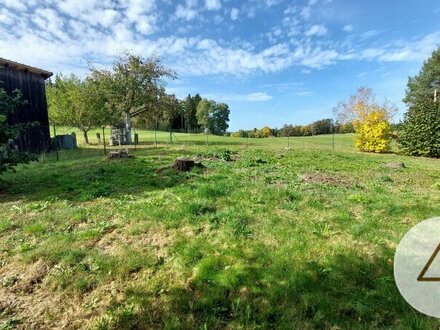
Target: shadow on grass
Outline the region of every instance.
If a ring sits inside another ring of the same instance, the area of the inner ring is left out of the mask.
[[[185,154],[185,151],[168,150],[159,148],[146,149],[139,153],[134,153],[137,157],[130,159],[109,160],[101,154],[99,149],[88,148],[67,152],[68,156],[63,161],[48,161],[19,166],[16,173],[6,173],[0,182],[0,202],[22,199],[32,201],[59,199],[82,202],[92,200],[99,197],[120,197],[128,194],[135,195],[147,191],[159,190],[178,185],[187,180],[189,174],[177,172],[171,168],[157,173],[157,169],[162,165],[172,163],[176,156]]]
[[[193,267],[194,272],[187,287],[164,288],[156,291],[142,287],[133,287],[126,290],[124,303],[114,307],[109,313],[108,327],[120,329],[143,328],[231,328],[304,328],[308,329],[383,328],[428,328],[440,323],[414,312],[399,294],[392,277],[392,251],[385,249],[380,256],[374,258],[354,252],[338,254],[321,261],[299,262],[285,254],[281,258],[274,253],[260,251],[260,255],[236,257],[237,251],[230,251],[229,257],[234,256],[234,262],[224,254],[216,256],[211,255],[203,258]]]

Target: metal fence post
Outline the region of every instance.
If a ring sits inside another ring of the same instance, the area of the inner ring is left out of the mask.
[[[333,151],[335,151],[335,126],[333,126],[332,142]]]
[[[155,146],[157,149],[157,131],[158,121],[156,116],[156,121],[154,133],[155,141]]]
[[[173,142],[172,135],[172,126],[170,122],[170,136],[169,134],[170,138],[170,144],[174,143]]]
[[[55,148],[57,161],[59,161],[58,145],[58,143],[56,135],[56,127],[54,124],[53,128],[54,130],[54,134]]]

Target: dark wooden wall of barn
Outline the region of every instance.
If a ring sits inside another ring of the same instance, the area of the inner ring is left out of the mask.
[[[17,144],[20,150],[35,153],[39,153],[48,149],[50,145],[50,131],[45,90],[45,79],[42,75],[21,70],[17,70],[8,66],[0,68],[0,87],[4,88],[9,93],[17,89],[21,91],[23,98],[26,102],[8,116],[8,124],[29,124],[21,133],[17,141]]]

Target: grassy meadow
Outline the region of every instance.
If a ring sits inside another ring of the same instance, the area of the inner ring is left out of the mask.
[[[77,150],[60,152],[58,162],[53,154],[42,156],[39,162],[17,166],[17,173],[9,172],[0,177],[0,329],[27,328],[156,329],[353,329],[431,329],[440,327],[440,321],[423,315],[412,309],[399,294],[393,280],[393,258],[396,247],[405,232],[420,221],[440,215],[440,160],[408,157],[394,154],[383,155],[359,153],[352,148],[352,135],[336,135],[334,151],[332,136],[291,138],[288,144],[285,138],[247,139],[208,136],[208,147],[205,135],[174,134],[172,145],[168,133],[158,133],[158,146],[154,145],[154,132],[140,131],[140,146],[130,146],[134,159],[107,160],[93,133],[89,134],[92,146],[81,145]],[[167,166],[180,156],[197,157],[205,167],[184,173],[178,172]],[[385,166],[387,162],[404,162],[404,169],[391,169]]]

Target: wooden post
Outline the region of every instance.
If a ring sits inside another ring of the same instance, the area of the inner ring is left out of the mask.
[[[139,137],[137,131],[136,133],[136,129],[135,128],[134,142],[135,146],[135,150],[137,150],[137,145],[139,142]]]
[[[106,152],[106,148],[105,133],[105,127],[102,128],[103,140],[103,145],[104,155],[108,154]]]

